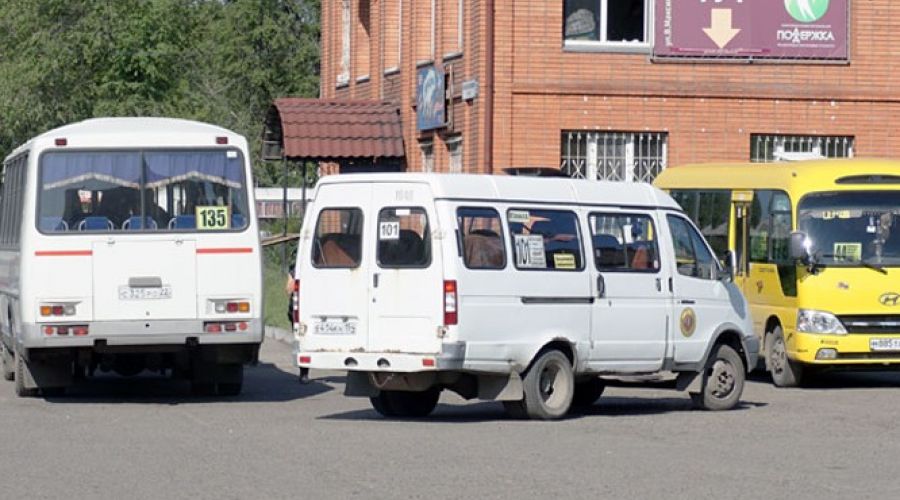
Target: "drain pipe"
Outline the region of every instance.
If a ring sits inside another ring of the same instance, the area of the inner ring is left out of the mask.
[[[493,130],[494,86],[494,64],[495,38],[494,34],[495,22],[495,0],[487,0],[486,4],[487,14],[487,18],[485,34],[486,40],[486,83],[485,96],[486,100],[484,108],[485,112],[485,156],[487,171],[488,174],[494,174],[493,158],[494,146]]]

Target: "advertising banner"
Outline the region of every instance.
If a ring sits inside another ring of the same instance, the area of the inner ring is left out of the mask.
[[[849,58],[849,0],[656,0],[654,56],[660,58],[695,57],[726,58],[845,60]]]

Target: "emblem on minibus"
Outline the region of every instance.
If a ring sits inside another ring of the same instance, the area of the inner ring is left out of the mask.
[[[682,334],[686,337],[690,337],[694,333],[696,326],[696,315],[692,308],[687,308],[682,311],[680,318],[680,327]]]
[[[879,298],[879,302],[883,305],[888,306],[896,306],[900,305],[900,293],[889,292],[889,293],[882,294]]]

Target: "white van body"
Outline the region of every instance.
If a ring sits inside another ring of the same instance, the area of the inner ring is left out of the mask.
[[[7,380],[15,379],[18,394],[54,393],[98,369],[130,376],[146,369],[190,378],[197,393],[237,394],[241,389],[243,364],[256,360],[262,337],[262,294],[260,250],[247,142],[242,136],[213,125],[183,120],[159,118],[101,118],[71,124],[39,135],[13,151],[4,162],[0,231],[0,323],[3,351],[3,373]]]
[[[705,390],[716,392],[709,377],[727,378],[731,392],[704,406],[716,409],[736,405],[747,367],[755,367],[758,348],[746,302],[677,204],[664,192],[644,184],[590,182],[555,178],[428,174],[374,174],[324,177],[319,183],[303,224],[297,259],[296,361],[300,368],[348,370],[347,395],[369,396],[377,410],[386,415],[416,416],[429,413],[443,387],[467,397],[503,400],[512,414],[543,418],[559,418],[574,401],[591,404],[603,389],[597,377],[678,372],[678,388],[697,392],[700,403]],[[677,262],[671,225],[678,226],[682,252],[692,248],[697,262]],[[725,345],[740,357],[723,376],[721,359],[715,355]],[[410,261],[393,260],[402,250],[414,254]]]

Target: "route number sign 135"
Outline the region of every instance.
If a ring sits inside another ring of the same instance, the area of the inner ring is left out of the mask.
[[[196,209],[196,228],[202,230],[218,230],[229,229],[231,220],[230,213],[230,208],[226,206],[198,206]]]

